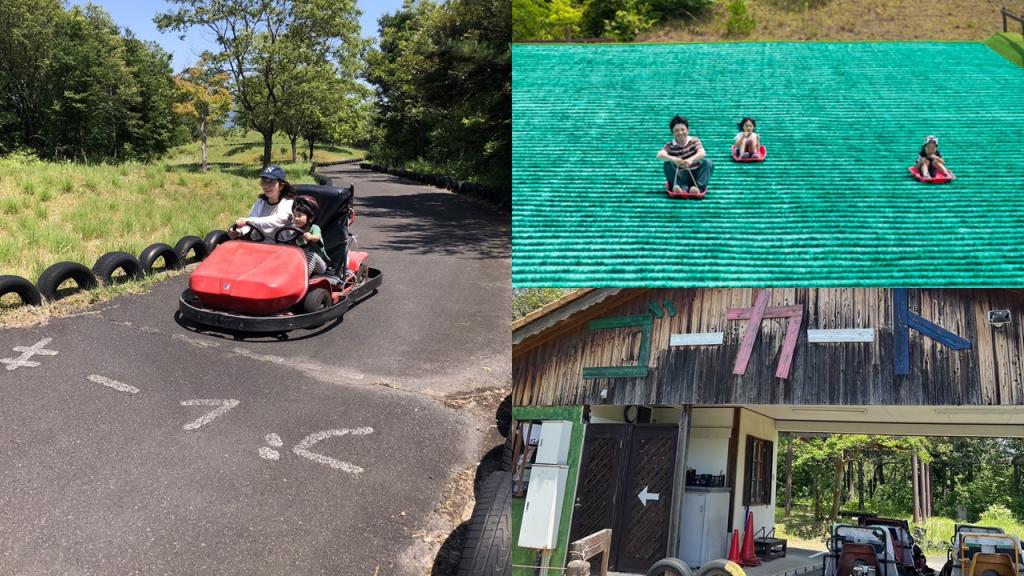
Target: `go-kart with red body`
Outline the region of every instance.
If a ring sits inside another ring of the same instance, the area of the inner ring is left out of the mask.
[[[197,324],[244,332],[285,332],[293,329],[318,326],[341,317],[353,304],[373,294],[382,284],[382,272],[367,265],[368,253],[349,249],[354,240],[348,229],[356,217],[352,207],[353,187],[339,188],[329,186],[297,185],[298,195],[312,196],[319,205],[315,220],[321,228],[323,244],[332,263],[324,274],[308,277],[305,250],[294,244],[304,231],[288,225],[273,232],[274,243],[266,243],[263,235],[253,228],[241,239],[227,241],[216,247],[191,275],[188,289],[181,294],[179,308],[182,317]]]

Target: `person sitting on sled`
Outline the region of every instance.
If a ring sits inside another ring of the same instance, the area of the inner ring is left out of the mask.
[[[745,117],[737,124],[740,131],[736,136],[734,142],[737,156],[742,159],[746,159],[759,156],[760,150],[760,140],[759,135],[756,131],[756,122],[753,118]]]
[[[934,177],[943,176],[948,178],[952,175],[946,168],[941,154],[937,148],[938,142],[937,137],[930,135],[926,137],[925,142],[921,149],[915,166],[923,178],[930,179]]]
[[[671,119],[669,126],[674,139],[663,146],[656,157],[664,162],[664,172],[666,179],[670,184],[674,193],[688,192],[692,194],[697,194],[707,189],[708,181],[714,170],[713,162],[706,157],[706,153],[700,139],[689,135],[688,120],[684,117],[677,115]]]

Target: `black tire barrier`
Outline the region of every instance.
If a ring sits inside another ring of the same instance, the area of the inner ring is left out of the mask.
[[[669,557],[658,561],[647,570],[647,576],[661,576],[666,573],[675,576],[692,576],[692,572],[686,563],[679,559]]]
[[[504,576],[511,573],[512,523],[511,518],[512,472],[494,472],[483,482],[471,519],[456,576]]]
[[[74,280],[80,290],[90,290],[96,288],[98,284],[96,277],[92,271],[84,265],[74,262],[59,262],[44,270],[37,281],[37,287],[41,295],[49,301],[56,301],[64,296],[58,294],[58,287],[68,280]]]
[[[113,282],[114,274],[117,270],[123,270],[126,279],[136,280],[141,279],[145,274],[138,259],[130,253],[115,251],[104,254],[99,258],[92,267],[92,271],[99,282],[105,285],[109,285]]]
[[[145,248],[140,254],[139,260],[144,272],[148,275],[153,274],[153,266],[157,260],[163,259],[164,263],[164,269],[179,269],[182,267],[180,259],[174,249],[168,245],[163,243],[155,243]]]
[[[495,417],[496,426],[498,431],[503,437],[508,437],[512,422],[512,398],[510,393],[499,404],[496,410]]]
[[[456,193],[475,196],[499,207],[510,209],[512,204],[510,190],[506,191],[500,190],[474,183],[462,181],[442,175],[423,175],[398,168],[388,167],[377,164],[366,164],[370,170],[412,180],[419,181],[434,187],[446,189]]]
[[[18,295],[24,305],[39,306],[42,302],[42,297],[36,286],[26,279],[15,275],[2,275],[0,278],[0,297],[13,293]]]
[[[230,238],[227,232],[223,230],[212,230],[205,236],[204,241],[207,247],[208,253],[213,251],[216,247],[230,239]]]
[[[514,440],[514,434],[510,433],[506,438],[503,448],[501,464],[501,470],[509,472],[513,472]]]
[[[330,292],[322,288],[316,288],[308,292],[302,304],[303,313],[314,313],[325,309],[330,306],[332,301]]]
[[[203,239],[189,235],[181,238],[174,247],[174,251],[182,264],[186,261],[186,257],[191,253],[194,255],[195,261],[202,261],[209,255],[209,249]]]

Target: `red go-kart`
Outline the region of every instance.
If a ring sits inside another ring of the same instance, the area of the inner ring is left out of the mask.
[[[354,238],[347,230],[356,217],[352,208],[353,187],[337,188],[330,186],[296,185],[297,194],[313,196],[320,206],[315,221],[321,227],[323,244],[333,265],[323,274],[307,278],[305,251],[293,243],[303,231],[290,225],[275,230],[272,245],[255,229],[250,230],[247,237],[225,242],[216,247],[191,275],[188,288],[180,295],[179,312],[183,318],[197,324],[241,332],[280,333],[299,328],[315,327],[339,318],[355,303],[373,294],[382,284],[382,272],[367,265],[368,253],[348,249]]]

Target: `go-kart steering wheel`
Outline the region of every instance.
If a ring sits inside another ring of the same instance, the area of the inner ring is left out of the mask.
[[[240,233],[239,239],[260,243],[264,241],[266,237],[259,229],[251,225],[245,225],[249,229],[245,234],[241,234],[238,227],[232,224],[229,229]]]
[[[275,243],[282,244],[295,243],[298,239],[302,238],[306,231],[295,226],[288,225],[278,228],[274,231],[273,238]],[[282,240],[282,233],[287,232],[294,234],[290,237]]]

